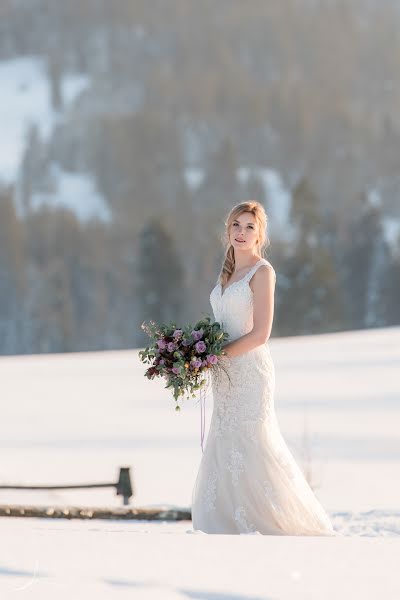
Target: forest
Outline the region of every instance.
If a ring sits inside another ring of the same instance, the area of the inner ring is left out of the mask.
[[[145,319],[192,321],[211,311],[209,294],[216,281],[223,258],[222,236],[227,212],[237,202],[256,198],[266,207],[270,244],[266,252],[277,273],[273,337],[400,325],[400,115],[400,73],[398,69],[400,7],[394,2],[251,1],[130,0],[70,2],[0,0],[0,67],[24,56],[42,61],[53,119],[45,134],[39,123],[27,122],[15,176],[0,179],[0,354],[14,354],[79,351],[139,347],[147,342],[140,325]],[[81,219],[78,212],[57,203],[60,172],[88,177],[108,207],[110,218]],[[283,222],[276,226],[282,199],[266,181],[265,173],[276,173],[290,200]],[[65,102],[65,80],[70,75],[81,75],[88,82],[72,103]]]

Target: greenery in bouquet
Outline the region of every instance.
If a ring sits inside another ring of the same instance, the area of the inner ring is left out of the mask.
[[[207,376],[210,369],[226,371],[223,359],[226,355],[222,347],[229,337],[229,334],[221,329],[220,323],[211,321],[210,316],[206,316],[193,325],[189,324],[183,328],[179,328],[175,322],[167,324],[158,324],[153,321],[143,322],[141,328],[151,337],[151,344],[139,353],[140,360],[144,363],[152,363],[144,375],[150,379],[161,376],[167,380],[166,388],[172,388],[174,399],[178,402],[180,396],[195,397],[197,390],[201,390],[205,387],[209,380]],[[180,410],[179,403],[175,409]]]

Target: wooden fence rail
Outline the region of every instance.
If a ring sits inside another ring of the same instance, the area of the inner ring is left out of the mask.
[[[93,483],[88,484],[60,485],[0,485],[0,490],[7,489],[30,490],[45,490],[66,489],[101,488],[107,488],[109,487],[116,488],[116,494],[123,496],[123,505],[128,505],[130,497],[133,495],[133,492],[130,475],[130,467],[120,467],[119,472],[119,477],[117,482]]]

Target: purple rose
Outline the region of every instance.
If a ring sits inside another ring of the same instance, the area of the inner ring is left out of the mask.
[[[160,365],[164,365],[165,364],[165,360],[164,359],[160,359],[159,363]]]
[[[189,340],[183,339],[182,341],[182,345],[184,346],[188,346],[191,345],[191,341]]]
[[[176,367],[172,367],[172,372],[177,375],[180,373],[180,368]]]
[[[198,368],[202,366],[202,360],[200,359],[196,359],[191,361],[191,364],[193,368]]]
[[[212,354],[207,356],[207,361],[211,364],[216,364],[218,361],[218,357],[216,355]]]
[[[173,342],[169,342],[167,345],[167,349],[169,352],[173,352],[176,348],[177,347],[175,343]]]
[[[192,333],[191,331],[194,340],[196,341],[200,340],[204,332],[202,328],[199,330],[192,330]]]
[[[205,351],[206,349],[206,343],[205,345],[204,341],[198,341],[195,345],[195,347],[196,351],[200,353]]]
[[[161,350],[164,350],[166,347],[166,343],[164,339],[160,339],[156,342],[158,346]]]
[[[174,332],[172,337],[175,339],[180,338],[182,335],[183,331],[180,329],[176,329]]]

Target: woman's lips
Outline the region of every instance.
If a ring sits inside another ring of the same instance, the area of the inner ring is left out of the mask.
[[[235,242],[236,241],[240,243],[244,243],[244,240],[239,240],[235,238]]]

